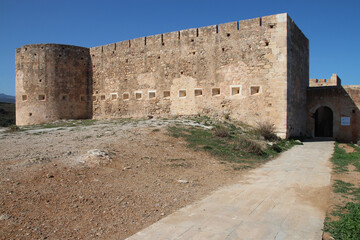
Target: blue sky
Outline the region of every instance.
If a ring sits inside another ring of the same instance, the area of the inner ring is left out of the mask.
[[[329,78],[333,73],[337,73],[342,80],[343,85],[360,84],[360,0],[311,0],[292,1],[274,0],[223,0],[219,1],[207,0],[131,0],[121,1],[103,0],[99,1],[91,0],[0,0],[0,93],[15,95],[15,49],[25,44],[46,43],[58,43],[89,47],[97,46],[134,38],[191,28],[211,25],[287,12],[307,37],[310,42],[310,78]]]

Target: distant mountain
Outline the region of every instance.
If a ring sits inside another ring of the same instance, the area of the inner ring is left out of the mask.
[[[0,102],[13,103],[15,103],[15,96],[12,96],[0,93]]]

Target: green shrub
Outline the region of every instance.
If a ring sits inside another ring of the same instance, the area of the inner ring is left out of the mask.
[[[4,103],[0,102],[0,127],[7,127],[15,124],[15,104],[13,103]]]
[[[281,153],[283,151],[282,147],[277,144],[274,144],[271,146],[272,150],[273,150],[278,153]]]
[[[275,133],[275,127],[273,123],[268,122],[264,122],[262,123],[258,123],[258,127],[257,130],[260,135],[264,137],[265,140],[272,141],[278,140],[279,138]]]

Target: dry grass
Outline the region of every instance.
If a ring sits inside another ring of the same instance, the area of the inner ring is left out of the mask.
[[[275,126],[273,123],[269,122],[260,122],[262,123],[258,123],[258,127],[257,130],[261,136],[263,136],[265,140],[271,141],[275,141],[279,139],[275,132]]]
[[[225,126],[219,125],[221,126],[216,126],[214,129],[214,135],[217,137],[226,138],[224,137],[228,137],[230,136],[230,132]]]
[[[236,146],[237,149],[243,149],[241,150],[247,153],[251,153],[260,156],[265,154],[265,152],[261,144],[254,140],[246,136],[242,136],[237,139]]]

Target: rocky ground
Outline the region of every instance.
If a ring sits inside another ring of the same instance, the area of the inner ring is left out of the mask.
[[[25,131],[17,131],[13,133],[0,132],[0,239],[124,239],[165,216],[186,205],[203,197],[221,186],[236,182],[242,175],[241,171],[233,169],[231,165],[220,161],[204,152],[189,150],[183,140],[169,136],[166,126],[170,124],[196,124],[188,120],[153,120],[139,121],[122,120],[98,121],[95,125],[52,128],[31,128]]]

